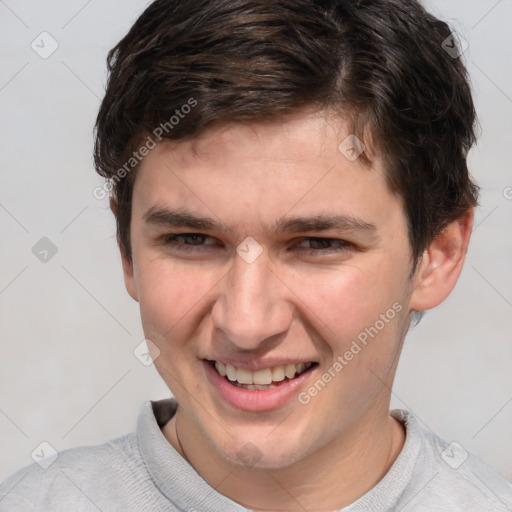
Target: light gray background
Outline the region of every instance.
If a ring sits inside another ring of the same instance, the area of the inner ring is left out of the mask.
[[[0,73],[0,218],[1,238],[0,283],[0,479],[32,461],[31,453],[44,440],[59,450],[78,445],[99,443],[133,430],[140,403],[169,395],[152,366],[146,367],[131,353],[143,339],[137,305],[125,292],[114,234],[114,222],[106,201],[95,200],[91,191],[102,183],[92,168],[92,128],[104,87],[106,52],[122,37],[146,4],[142,0],[74,1],[0,0],[0,43],[2,50]],[[512,480],[512,363],[511,324],[512,294],[511,235],[512,195],[511,154],[512,94],[512,1],[440,0],[427,2],[428,7],[452,24],[470,44],[465,54],[473,84],[483,133],[470,158],[472,171],[483,190],[465,270],[453,294],[442,306],[428,313],[407,339],[394,388],[392,406],[412,410],[427,427],[448,441],[455,440]],[[30,46],[43,30],[49,32],[60,46],[48,59],[42,59]],[[57,254],[43,264],[31,250],[42,237],[48,237],[58,248]]]

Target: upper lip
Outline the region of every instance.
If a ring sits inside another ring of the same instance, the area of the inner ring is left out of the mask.
[[[285,366],[289,364],[297,365],[303,363],[315,363],[314,359],[274,359],[254,360],[256,359],[248,360],[236,359],[228,357],[219,357],[221,356],[213,358],[205,358],[206,361],[211,362],[221,362],[225,364],[228,364],[240,369],[244,369],[250,371],[256,371],[279,366]]]

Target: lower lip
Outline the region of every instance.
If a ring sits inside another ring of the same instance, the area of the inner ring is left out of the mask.
[[[299,389],[310,375],[316,366],[310,368],[294,379],[287,380],[273,388],[268,390],[248,390],[237,387],[229,383],[227,379],[221,376],[209,362],[203,361],[206,374],[209,380],[224,400],[225,402],[238,409],[251,412],[259,412],[273,410],[283,405],[298,395]]]

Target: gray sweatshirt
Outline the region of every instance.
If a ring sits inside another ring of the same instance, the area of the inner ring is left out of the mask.
[[[114,512],[175,512],[247,512],[247,509],[218,493],[204,481],[163,436],[160,428],[174,415],[177,404],[173,399],[144,403],[139,412],[136,432],[99,446],[75,448],[61,452],[54,461],[41,461],[19,471],[0,485],[0,512]],[[382,512],[386,511],[421,512],[447,511],[452,512],[512,511],[512,485],[477,458],[469,454],[457,443],[449,444],[422,429],[412,414],[402,410],[395,410],[390,413],[403,424],[406,430],[406,438],[402,451],[384,478],[374,487],[348,507],[342,508],[343,512]]]

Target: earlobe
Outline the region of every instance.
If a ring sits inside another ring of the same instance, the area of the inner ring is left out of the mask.
[[[410,306],[413,311],[424,311],[435,307],[445,300],[454,288],[462,270],[471,234],[474,214],[473,208],[470,208],[458,219],[449,224],[427,247],[420,262],[413,278],[414,284],[414,289],[411,296]]]

